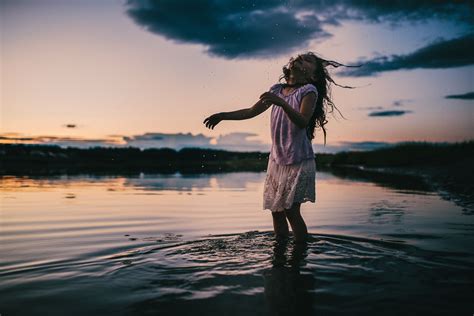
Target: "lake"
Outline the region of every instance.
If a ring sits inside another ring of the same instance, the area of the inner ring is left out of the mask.
[[[68,175],[41,177],[1,176],[1,213],[0,312],[1,316],[20,315],[270,315],[398,315],[402,314],[471,315],[474,311],[472,296],[474,285],[474,214],[431,190],[427,185],[410,178],[387,176],[373,177],[343,172],[318,171],[316,178],[316,203],[302,203],[301,210],[311,236],[307,244],[295,244],[292,239],[275,241],[270,210],[262,210],[264,173],[178,174],[166,175],[154,174],[118,175],[114,176]]]

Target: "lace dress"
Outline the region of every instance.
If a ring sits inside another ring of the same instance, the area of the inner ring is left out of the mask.
[[[314,159],[305,159],[299,163],[288,165],[280,165],[276,163],[274,159],[270,155],[267,169],[267,173],[264,185],[264,199],[263,208],[271,210],[273,212],[280,212],[290,208],[295,203],[303,203],[308,201],[315,202],[315,193],[316,165]]]

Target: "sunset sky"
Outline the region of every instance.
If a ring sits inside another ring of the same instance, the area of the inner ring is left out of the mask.
[[[473,5],[466,2],[396,1],[231,1],[189,0],[183,1],[53,0],[0,0],[1,86],[0,141],[6,143],[47,143],[82,147],[101,145],[180,148],[194,146],[243,150],[268,150],[270,146],[270,110],[255,118],[245,121],[224,121],[213,130],[207,129],[202,122],[210,114],[253,106],[261,94],[277,81],[288,58],[302,52],[312,51],[325,58],[348,64],[363,63],[362,67],[331,70],[336,83],[358,87],[354,89],[333,88],[333,99],[346,120],[336,112],[327,116],[327,147],[323,149],[323,133],[318,129],[313,143],[316,151],[374,148],[383,144],[404,141],[442,141],[453,142],[473,139],[474,58]]]

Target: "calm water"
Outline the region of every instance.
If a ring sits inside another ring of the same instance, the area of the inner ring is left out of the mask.
[[[142,174],[135,176],[66,176],[42,178],[18,177],[1,177],[1,213],[0,312],[1,316],[18,315],[215,315],[316,315],[397,315],[401,314],[472,315],[474,286],[474,213],[442,198],[423,183],[403,177],[371,177],[358,174],[317,172],[316,203],[302,204],[302,212],[312,236],[307,245],[294,245],[292,237],[287,241],[277,241],[273,238],[271,213],[261,209],[265,173],[236,173],[191,176]]]

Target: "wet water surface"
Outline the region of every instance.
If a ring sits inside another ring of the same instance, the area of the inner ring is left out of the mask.
[[[273,235],[271,213],[261,208],[265,173],[233,173],[213,175],[153,175],[96,177],[92,176],[64,176],[43,178],[17,177],[1,177],[1,214],[0,311],[1,315],[167,315],[244,315],[331,315],[366,314],[373,315],[426,314],[437,315],[472,314],[474,310],[472,295],[474,287],[474,218],[472,213],[441,197],[427,185],[412,179],[400,177],[373,177],[356,174],[317,172],[316,203],[303,204],[301,210],[311,236],[307,244],[295,244],[292,237],[287,240],[276,240]]]

